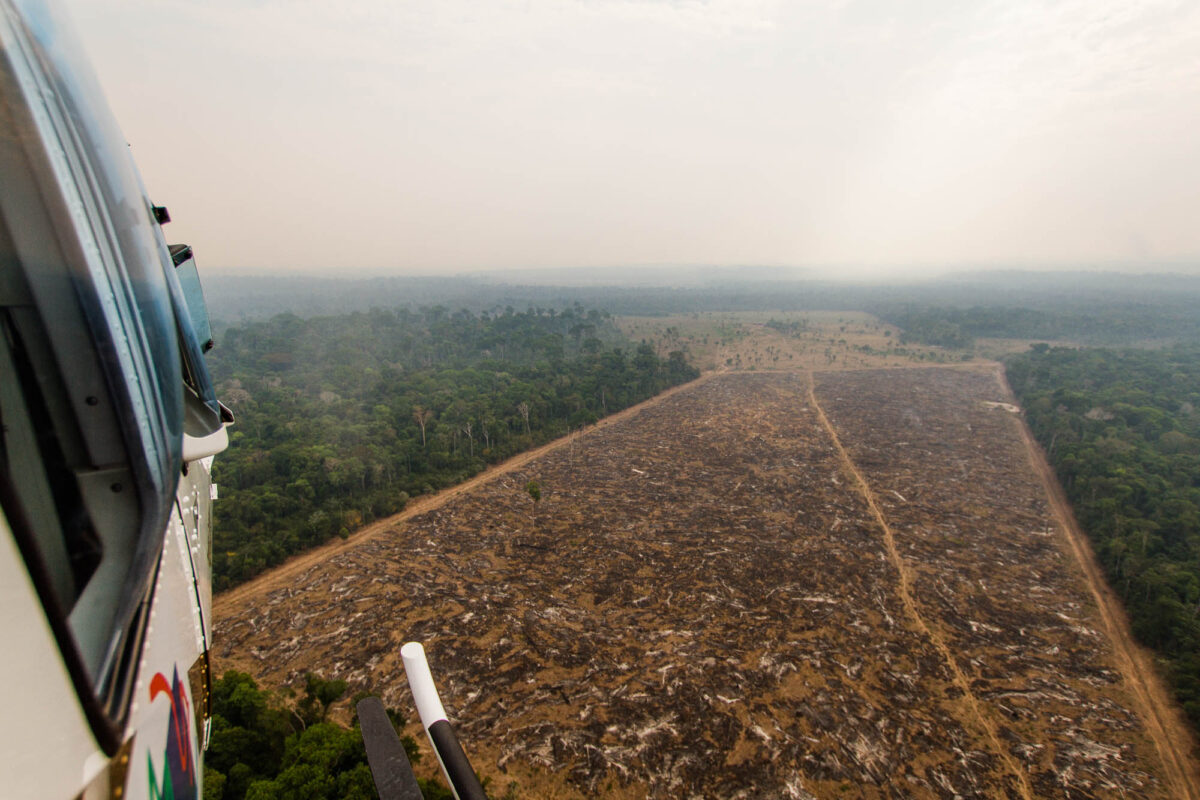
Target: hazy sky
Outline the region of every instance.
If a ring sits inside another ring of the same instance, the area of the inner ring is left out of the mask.
[[[193,243],[203,268],[421,273],[516,267],[599,267],[622,264],[904,265],[1200,263],[1200,3],[1147,0],[766,2],[551,1],[257,0],[68,0],[70,10],[154,199],[172,211],[169,240]]]

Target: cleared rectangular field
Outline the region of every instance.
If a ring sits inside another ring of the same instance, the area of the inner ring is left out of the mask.
[[[1082,578],[1062,551],[1040,482],[1030,471],[1015,418],[986,402],[1007,400],[992,374],[948,369],[901,369],[817,374],[733,373],[706,379],[612,424],[601,426],[422,513],[408,515],[282,581],[266,579],[217,607],[217,669],[242,668],[272,686],[291,685],[312,669],[382,695],[388,705],[411,708],[397,650],[408,639],[424,641],[448,709],[478,770],[501,788],[516,779],[522,797],[1167,797],[1158,758],[1127,698]],[[543,498],[535,504],[523,488],[530,479],[541,483]]]

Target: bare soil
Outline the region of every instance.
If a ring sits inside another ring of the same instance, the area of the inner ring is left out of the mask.
[[[1026,425],[1021,421],[1020,431],[1028,453],[1031,466],[1042,478],[1054,513],[1069,549],[1083,573],[1114,649],[1114,654],[1129,691],[1162,759],[1166,778],[1176,797],[1186,800],[1200,800],[1200,765],[1194,756],[1199,750],[1196,739],[1177,705],[1173,701],[1162,678],[1155,668],[1152,654],[1135,641],[1123,606],[1104,578],[1102,570],[1086,535],[1079,526],[1072,509],[1043,451]],[[1002,368],[996,368],[996,378],[1006,395],[1013,395]]]
[[[1138,737],[1158,751],[1162,790],[1172,797],[1194,798],[1194,763],[1188,757],[1190,737],[1181,725],[1167,732],[1160,721],[1172,708],[1151,663],[1129,658],[1131,642],[1120,606],[1108,592],[1082,535],[1065,512],[1068,508],[1049,468],[1029,470],[1032,442],[1022,421],[1000,404],[1012,402],[1011,391],[995,375],[958,373],[948,382],[942,369],[925,373],[880,371],[822,376],[819,385],[837,411],[830,414],[869,483],[897,543],[898,555],[912,575],[913,597],[935,636],[945,641],[977,698],[990,701],[981,708],[1004,738],[1020,737],[1034,796],[1049,796],[1055,784],[1073,793],[1113,784],[1111,772],[1128,770],[1127,760],[1100,757],[1122,737],[1133,747]],[[961,401],[965,383],[974,384],[975,411]],[[1063,757],[1067,752],[1096,756],[1082,761]],[[1150,699],[1142,687],[1157,686],[1158,697]],[[872,408],[869,421],[858,409]]]
[[[333,540],[321,546],[289,558],[284,563],[248,582],[220,594],[214,598],[214,617],[219,618],[235,613],[248,602],[261,595],[292,584],[296,577],[337,554],[358,546],[383,532],[390,531],[407,520],[435,509],[456,497],[494,479],[500,475],[513,472],[558,448],[571,444],[574,439],[586,432],[596,430],[636,415],[641,409],[661,401],[682,390],[711,378],[711,373],[689,383],[671,388],[641,403],[601,419],[586,431],[579,431],[517,455],[462,483],[436,493],[416,498],[408,503],[403,511],[359,529],[345,540]]]
[[[1015,416],[985,403],[1012,401],[990,372],[938,368],[809,373],[740,372],[701,380],[561,443],[527,455],[329,548],[299,558],[216,600],[216,667],[244,669],[271,687],[293,686],[310,669],[382,695],[387,705],[412,708],[397,651],[407,639],[424,641],[446,706],[477,769],[502,788],[515,779],[522,797],[864,797],[1194,797],[1194,763],[1164,742],[1175,730],[1147,716],[1166,696],[1137,692],[1139,663],[1115,645],[1112,624],[1067,543]],[[523,492],[530,478],[543,484],[540,504]]]

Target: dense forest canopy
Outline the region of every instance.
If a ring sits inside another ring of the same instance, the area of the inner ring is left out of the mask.
[[[1090,537],[1110,583],[1126,605],[1135,635],[1159,654],[1180,702],[1194,725],[1200,728],[1200,348],[1193,346],[1159,350],[1066,349],[1038,345],[1029,353],[1010,360],[1007,367],[1010,382],[1024,407],[1030,427],[1046,451],[1082,525]]]
[[[872,309],[873,313],[903,330],[901,341],[959,349],[971,348],[976,338],[999,338],[1061,340],[1097,345],[1129,345],[1200,340],[1200,318],[1195,314],[1196,302],[1176,300],[1170,303],[1150,305],[1127,302],[1093,306],[1083,309],[1043,309],[989,305],[975,305],[968,308],[906,304],[884,304]]]
[[[315,674],[306,674],[302,694],[288,698],[259,688],[250,675],[230,670],[212,685],[212,725],[210,745],[205,757],[204,796],[208,800],[372,800],[378,796],[367,758],[356,712],[348,728],[329,720],[329,707],[347,693],[347,683],[341,680],[326,680]],[[451,800],[453,795],[438,779],[417,779],[424,799],[429,800]],[[408,735],[400,739],[412,763],[422,762],[419,744]],[[400,735],[405,719],[397,710],[385,710]],[[514,798],[516,787],[513,782],[502,798]],[[354,710],[359,695],[349,704]]]
[[[214,584],[218,591],[249,578],[290,555],[401,509],[410,497],[452,485],[513,454],[562,435],[698,375],[681,350],[660,355],[648,343],[629,348],[606,313],[575,306],[560,312],[541,308],[478,314],[436,306],[413,311],[404,308],[308,319],[289,314],[226,329],[210,358],[220,395],[237,415],[230,448],[215,464],[215,477],[223,492],[214,531]]]

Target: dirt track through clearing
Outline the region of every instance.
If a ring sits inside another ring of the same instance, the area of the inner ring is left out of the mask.
[[[541,446],[517,455],[483,472],[464,482],[432,495],[410,502],[403,511],[369,525],[342,541],[334,541],[294,557],[247,582],[216,596],[213,601],[213,616],[218,617],[231,613],[231,609],[251,597],[264,595],[274,590],[290,584],[296,576],[331,557],[367,541],[415,516],[435,509],[461,494],[516,470],[552,451],[569,444],[579,436],[635,415],[643,409],[658,403],[679,392],[707,381],[720,373],[707,373],[696,380],[673,387],[643,402],[603,418],[589,429],[567,435]]]
[[[1075,518],[1073,511],[1044,453],[1022,418],[1016,418],[1021,437],[1026,446],[1031,467],[1044,483],[1053,513],[1059,522],[1070,550],[1085,577],[1097,606],[1108,637],[1112,644],[1116,664],[1132,694],[1147,730],[1162,760],[1166,780],[1181,800],[1200,800],[1200,770],[1191,754],[1195,749],[1195,741],[1175,706],[1148,653],[1134,641],[1123,607],[1107,584],[1090,544]],[[1004,393],[1016,402],[1001,365],[996,367],[995,377]]]
[[[940,633],[925,620],[911,592],[912,573],[897,549],[893,533],[877,503],[874,492],[843,446],[834,427],[817,400],[815,389],[815,372],[808,374],[808,399],[829,436],[847,473],[852,477],[858,490],[882,532],[889,559],[898,576],[898,590],[904,607],[916,628],[936,649],[953,677],[955,683],[962,691],[965,708],[971,721],[984,731],[993,751],[1016,781],[1022,797],[1031,800],[1033,796],[1027,773],[1015,761],[999,739],[995,725],[972,690],[971,683],[963,672]]]
[[[1114,665],[1120,672],[1162,762],[1164,780],[1178,800],[1200,800],[1200,771],[1194,757],[1195,740],[1155,669],[1150,655],[1134,642],[1122,606],[1107,585],[1092,552],[1047,461],[1022,420],[1014,419],[1026,448],[1031,468],[1044,486],[1051,508],[1064,533],[1063,544],[1080,567],[1095,601],[1114,654]],[[411,518],[440,507],[455,497],[524,467],[546,454],[570,444],[590,431],[584,431],[557,440],[517,456],[443,492],[414,500],[403,512],[371,524],[344,541],[337,541],[296,557],[249,582],[214,598],[214,615],[218,618],[234,612],[275,590],[293,585],[300,575],[329,558],[379,536]],[[1021,797],[1033,798],[1027,774],[1003,747],[987,708],[975,695],[942,636],[926,621],[912,592],[913,571],[897,550],[895,539],[872,490],[842,444],[824,410],[816,401],[814,373],[808,372],[808,397],[840,458],[882,532],[889,560],[897,571],[903,605],[914,626],[934,646],[952,674],[955,684],[963,690],[963,709],[983,732],[1007,771],[1015,776]],[[701,384],[721,373],[709,373],[696,381],[675,388],[598,422],[597,429],[633,416],[675,394]],[[995,366],[995,377],[1006,396],[1013,396],[999,365]]]

